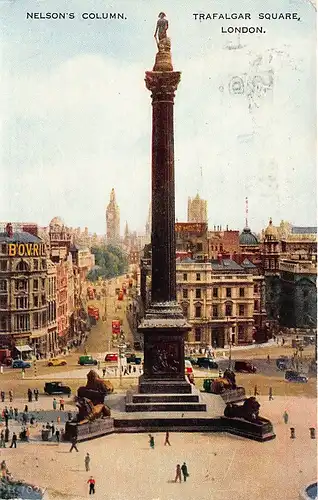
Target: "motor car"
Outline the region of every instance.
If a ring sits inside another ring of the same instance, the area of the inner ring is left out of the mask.
[[[185,360],[185,373],[186,375],[193,374],[193,368],[191,362],[189,360]]]
[[[196,357],[189,356],[185,356],[185,360],[189,360],[193,366],[196,366],[198,363],[198,358]]]
[[[105,361],[108,362],[118,362],[118,354],[116,353],[107,353],[105,357]]]
[[[80,356],[78,360],[78,364],[82,365],[80,366],[89,365],[97,365],[97,360],[95,359],[90,355],[83,355],[85,356]]]
[[[284,356],[282,356],[276,360],[276,367],[280,370],[284,371],[287,370],[289,363],[288,357]]]
[[[131,354],[126,354],[126,357],[127,363],[131,363],[133,364],[140,365],[142,360],[141,357],[135,355],[137,354],[134,353],[129,353]]]
[[[285,380],[287,381],[294,382],[307,383],[308,381],[308,377],[303,374],[300,374],[299,372],[292,370],[287,370],[285,373]]]
[[[65,366],[67,363],[65,359],[61,358],[52,358],[48,360],[47,366],[51,367],[52,366]]]
[[[237,372],[256,373],[257,369],[256,368],[252,363],[244,361],[235,361],[234,368],[235,371]]]
[[[23,360],[13,360],[12,364],[12,368],[18,368],[22,369],[29,368],[31,367],[31,363],[27,362]]]
[[[71,393],[71,389],[70,387],[63,384],[59,381],[55,381],[51,382],[46,382],[44,387],[44,391],[45,393],[50,395],[57,394],[66,394],[69,396]]]
[[[197,360],[197,365],[199,368],[214,369],[218,369],[218,365],[214,360],[213,358],[202,357],[201,359],[200,356]]]

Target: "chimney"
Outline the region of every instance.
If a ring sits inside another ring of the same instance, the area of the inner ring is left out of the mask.
[[[228,231],[228,225],[226,225],[226,231]]]
[[[222,226],[220,224],[220,231],[222,231]]]
[[[216,226],[214,224],[214,231],[216,231]]]

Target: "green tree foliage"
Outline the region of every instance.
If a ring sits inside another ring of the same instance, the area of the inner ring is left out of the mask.
[[[99,277],[109,279],[123,274],[127,271],[128,267],[128,263],[126,254],[119,248],[111,245],[99,247],[94,247],[90,250],[95,256],[95,262],[96,266],[90,271],[87,277],[90,281],[96,281]]]

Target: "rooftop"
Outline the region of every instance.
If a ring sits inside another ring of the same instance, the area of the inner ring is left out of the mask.
[[[0,235],[0,242],[11,243],[43,243],[42,239],[29,233],[25,232],[13,232],[12,236],[9,236],[7,232],[1,232]]]

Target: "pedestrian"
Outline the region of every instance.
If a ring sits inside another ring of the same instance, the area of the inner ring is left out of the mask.
[[[1,391],[1,401],[4,402],[5,400],[5,392],[3,391]]]
[[[32,400],[33,394],[31,389],[29,388],[27,392],[28,396],[28,402],[32,402]]]
[[[11,443],[10,448],[17,448],[17,436],[15,432],[13,432],[12,439]]]
[[[181,467],[182,475],[183,473],[184,482],[186,482],[186,478],[189,476],[187,466],[185,462],[184,462],[182,466]]]
[[[18,420],[18,416],[19,412],[18,413],[18,408],[14,408],[14,416],[15,420]]]
[[[286,410],[285,410],[283,414],[283,419],[285,424],[288,424],[289,416]]]
[[[85,457],[85,466],[86,472],[90,471],[90,456],[88,452]]]
[[[134,364],[133,369],[133,373],[136,373],[136,367]]]
[[[167,430],[166,433],[165,438],[164,445],[167,445],[167,443],[170,447],[171,445],[171,444],[169,440],[169,433]]]
[[[25,375],[25,370],[26,369],[22,368],[22,379],[24,379]]]
[[[14,414],[12,406],[10,406],[9,411],[10,418],[13,419]]]
[[[150,433],[149,435],[149,440],[150,448],[153,449],[154,449],[155,443],[154,438]]]
[[[64,411],[64,405],[65,403],[63,398],[61,399],[60,400],[60,411]]]
[[[103,368],[102,371],[102,375],[104,379],[106,375],[106,368]]]
[[[25,405],[24,412],[27,413],[28,413],[28,405]]]
[[[11,390],[9,390],[9,399],[11,403],[13,400],[13,391]]]
[[[255,396],[259,395],[258,390],[256,389],[258,389],[256,384],[254,387],[254,396]]]
[[[267,362],[269,365],[270,361],[270,355],[267,355]]]
[[[70,451],[71,453],[74,448],[77,452],[79,451],[77,447],[77,438],[75,435],[73,438],[72,436],[71,443],[72,443],[71,447],[69,451]]]
[[[53,404],[52,402],[53,408],[53,410],[56,410],[57,408],[57,402],[55,398],[53,398]]]
[[[55,433],[55,428],[54,423],[55,422],[51,421],[51,425],[50,428],[52,433],[52,437],[53,437]]]
[[[29,442],[30,434],[30,430],[28,426],[26,429],[26,432],[25,433],[27,442]]]
[[[274,398],[273,399],[273,394],[272,387],[270,387],[269,390],[269,401],[273,400]]]
[[[1,463],[0,467],[1,469],[1,475],[3,478],[6,477],[7,473],[7,466],[5,461],[4,459]]]
[[[175,481],[176,483],[179,479],[180,484],[181,482],[181,469],[180,464],[177,464],[176,468],[176,472]]]
[[[3,429],[0,434],[0,448],[4,448],[6,447],[5,444],[5,437]]]
[[[34,393],[35,401],[38,401],[39,394],[39,390],[36,388],[35,390],[34,388]]]
[[[98,361],[98,370],[100,370],[100,361]]]
[[[60,432],[58,428],[57,428],[55,432],[56,439],[59,444],[60,441]]]
[[[8,427],[9,413],[7,407],[6,407],[4,411],[5,426]]]
[[[89,494],[95,494],[95,480],[92,475],[89,480],[87,482],[89,485]]]

